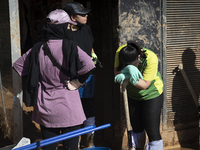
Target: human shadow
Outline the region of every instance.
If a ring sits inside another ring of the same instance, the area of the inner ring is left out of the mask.
[[[197,107],[186,82],[180,69],[180,68],[176,67],[173,72],[175,76],[174,76],[172,88],[172,110],[171,115],[168,116],[170,121],[175,129],[175,131],[177,134],[178,141],[181,147],[199,149],[199,120],[198,111]],[[188,48],[183,52],[182,56],[182,60],[183,70],[184,70],[187,77],[198,100],[199,98],[199,92],[200,86],[199,88],[200,79],[199,77],[200,73],[196,66],[196,56],[195,51],[190,48]],[[177,66],[179,65],[178,63]]]

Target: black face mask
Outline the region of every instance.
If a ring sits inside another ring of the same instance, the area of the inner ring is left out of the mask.
[[[79,27],[83,27],[85,25],[77,21],[77,26]]]
[[[63,23],[65,24],[46,24],[43,28],[43,33],[46,40],[53,39],[59,39],[68,38],[70,37],[70,33],[72,32],[71,28],[69,29],[67,29],[68,25],[68,23]]]

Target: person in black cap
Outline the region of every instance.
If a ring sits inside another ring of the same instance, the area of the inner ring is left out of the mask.
[[[94,53],[93,44],[94,40],[91,29],[90,28],[87,24],[86,26],[88,14],[91,10],[91,9],[86,8],[81,4],[77,2],[70,2],[65,5],[63,9],[64,10],[68,13],[72,21],[76,22],[78,24],[71,27],[73,32],[72,32],[70,36],[71,40],[72,40],[77,43],[77,45],[85,51],[89,56],[93,57],[95,56],[91,56],[96,53]],[[96,63],[95,61],[94,63]],[[96,57],[97,59],[97,56]]]
[[[71,27],[73,32],[71,32],[70,37],[71,40],[75,42],[78,46],[90,56],[94,62],[95,66],[96,65],[98,60],[97,56],[94,51],[93,46],[94,39],[90,27],[86,24],[87,22],[88,13],[92,10],[87,8],[86,8],[81,4],[77,2],[70,2],[66,4],[63,9],[64,10],[68,13],[72,21],[76,22],[78,24],[76,25],[72,25]],[[83,125],[84,127],[86,126],[93,125],[95,124],[95,120],[94,101],[94,96],[88,98],[82,97],[81,99],[84,111],[87,119],[84,121]],[[80,147],[82,148],[86,147],[90,147],[94,145],[94,133],[90,133],[88,134],[82,135],[81,138]]]

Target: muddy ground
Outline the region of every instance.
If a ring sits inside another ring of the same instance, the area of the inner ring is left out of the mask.
[[[39,125],[35,123],[31,120],[32,112],[33,108],[31,107],[26,107],[24,104],[23,107],[23,136],[29,138],[31,141],[32,144],[36,139],[42,140],[42,135],[41,137],[40,129]],[[8,124],[11,129],[13,129],[13,99],[12,88],[8,88],[11,87],[8,85],[12,85],[10,82],[11,80],[3,78],[5,79],[2,81],[7,81],[5,85],[4,83],[3,90],[3,97],[5,104],[6,112],[7,116]],[[12,139],[13,135],[11,133],[10,136],[11,138],[9,139],[8,137],[4,137],[4,133],[3,131],[5,128],[5,119],[2,102],[2,96],[0,96],[0,148],[13,144]],[[171,148],[170,150],[197,150],[200,149],[196,147],[193,148]],[[62,148],[62,144],[59,144],[59,150],[63,149]],[[166,149],[168,148],[164,148]],[[168,149],[169,150],[169,147]]]

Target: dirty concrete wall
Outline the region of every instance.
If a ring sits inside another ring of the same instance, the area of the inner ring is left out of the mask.
[[[119,28],[120,28],[119,32],[120,44],[125,44],[127,40],[134,39],[132,40],[137,40],[139,44],[143,46],[151,49],[160,56],[161,50],[161,45],[160,47],[161,37],[161,29],[160,10],[161,12],[160,4],[160,0],[120,0],[119,17]]]
[[[199,146],[199,119],[198,110],[192,95],[181,72],[178,68],[178,64],[182,64],[187,77],[195,94],[194,94],[198,102],[200,101],[199,96],[199,89],[200,75],[199,71],[200,67],[199,62],[200,58],[199,51],[200,36],[198,31],[200,30],[200,21],[199,17],[200,9],[200,0],[192,0],[188,1],[184,0],[176,1],[165,0],[163,3],[163,38],[164,36],[163,45],[164,53],[166,60],[164,67],[166,70],[165,74],[166,88],[166,94],[165,101],[167,105],[167,108],[163,116],[165,121],[163,125],[163,133],[171,132],[171,140],[168,138],[171,142],[165,144],[172,144],[187,148],[193,146]]]
[[[1,0],[0,13],[0,26],[1,24],[0,31],[0,69],[2,85],[1,84],[2,87],[0,97],[0,141],[3,141],[5,135],[7,141],[11,143],[11,139],[10,141],[8,138],[12,139],[13,114],[12,107],[13,101],[12,87],[11,60],[11,54],[10,35],[10,31],[9,12],[9,5],[7,0],[3,0],[2,2]],[[4,131],[6,131],[5,133],[8,133],[5,127],[5,117],[3,109],[4,106],[5,106],[6,113],[6,117],[8,121],[10,134],[9,133],[7,137],[4,133]],[[2,101],[4,101],[4,103],[5,105],[3,105]],[[4,143],[0,142],[0,147],[2,143],[3,144]]]

